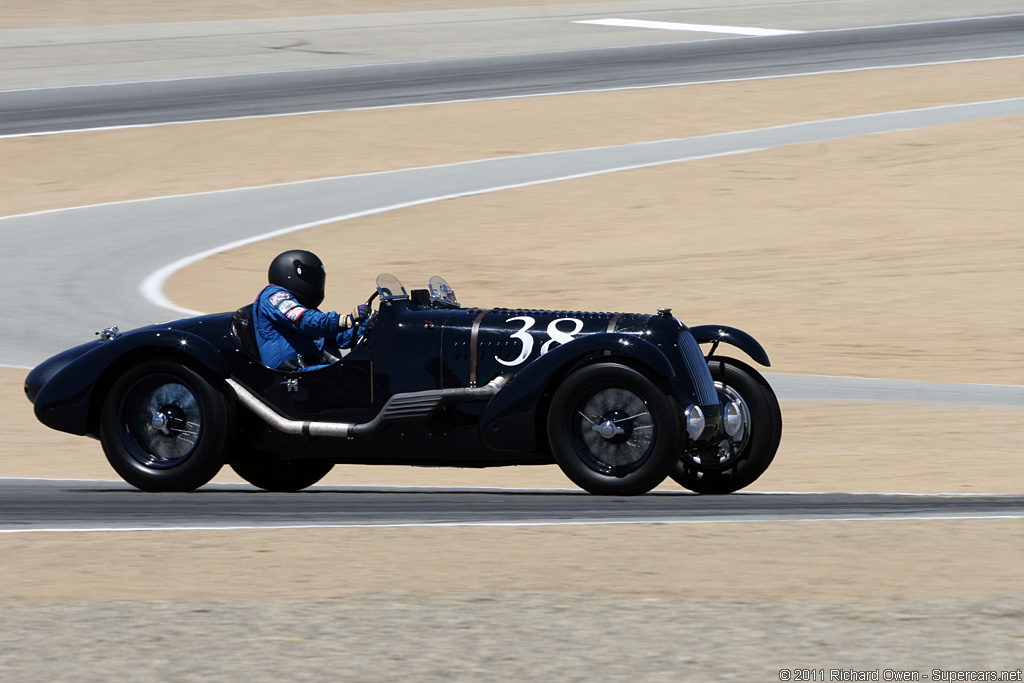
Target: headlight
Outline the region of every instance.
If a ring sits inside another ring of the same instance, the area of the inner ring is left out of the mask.
[[[692,439],[697,439],[703,432],[706,424],[704,414],[698,405],[690,405],[685,412],[687,432]]]
[[[741,407],[739,401],[730,401],[724,405],[724,426],[726,434],[730,437],[734,437],[739,432],[743,425],[743,416]]]

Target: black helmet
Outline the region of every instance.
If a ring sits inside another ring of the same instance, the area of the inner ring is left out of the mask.
[[[325,271],[322,261],[312,252],[301,250],[292,250],[280,254],[271,263],[268,274],[269,283],[283,287],[293,294],[305,308],[317,308],[325,297]]]

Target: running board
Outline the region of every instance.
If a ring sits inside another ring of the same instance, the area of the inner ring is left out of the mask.
[[[473,401],[488,400],[497,394],[509,381],[510,375],[500,375],[483,387],[445,389],[403,393],[393,395],[373,420],[365,423],[330,422],[318,422],[291,420],[281,415],[232,378],[225,380],[235,393],[239,402],[272,427],[285,433],[309,436],[325,436],[351,438],[371,435],[392,422],[426,419],[436,412],[447,402]]]

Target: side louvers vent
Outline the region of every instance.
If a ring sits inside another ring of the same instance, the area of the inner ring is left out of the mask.
[[[694,382],[699,405],[709,405],[719,403],[718,395],[705,358],[698,344],[691,333],[687,330],[682,330],[678,336],[679,348],[685,363]]]

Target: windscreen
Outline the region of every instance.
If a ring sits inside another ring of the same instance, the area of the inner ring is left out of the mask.
[[[429,281],[430,302],[447,307],[458,308],[459,306],[454,290],[444,279],[438,276],[432,276]]]
[[[386,301],[396,299],[400,299],[409,298],[404,285],[394,276],[387,273],[382,273],[377,277],[376,284],[381,300]]]

